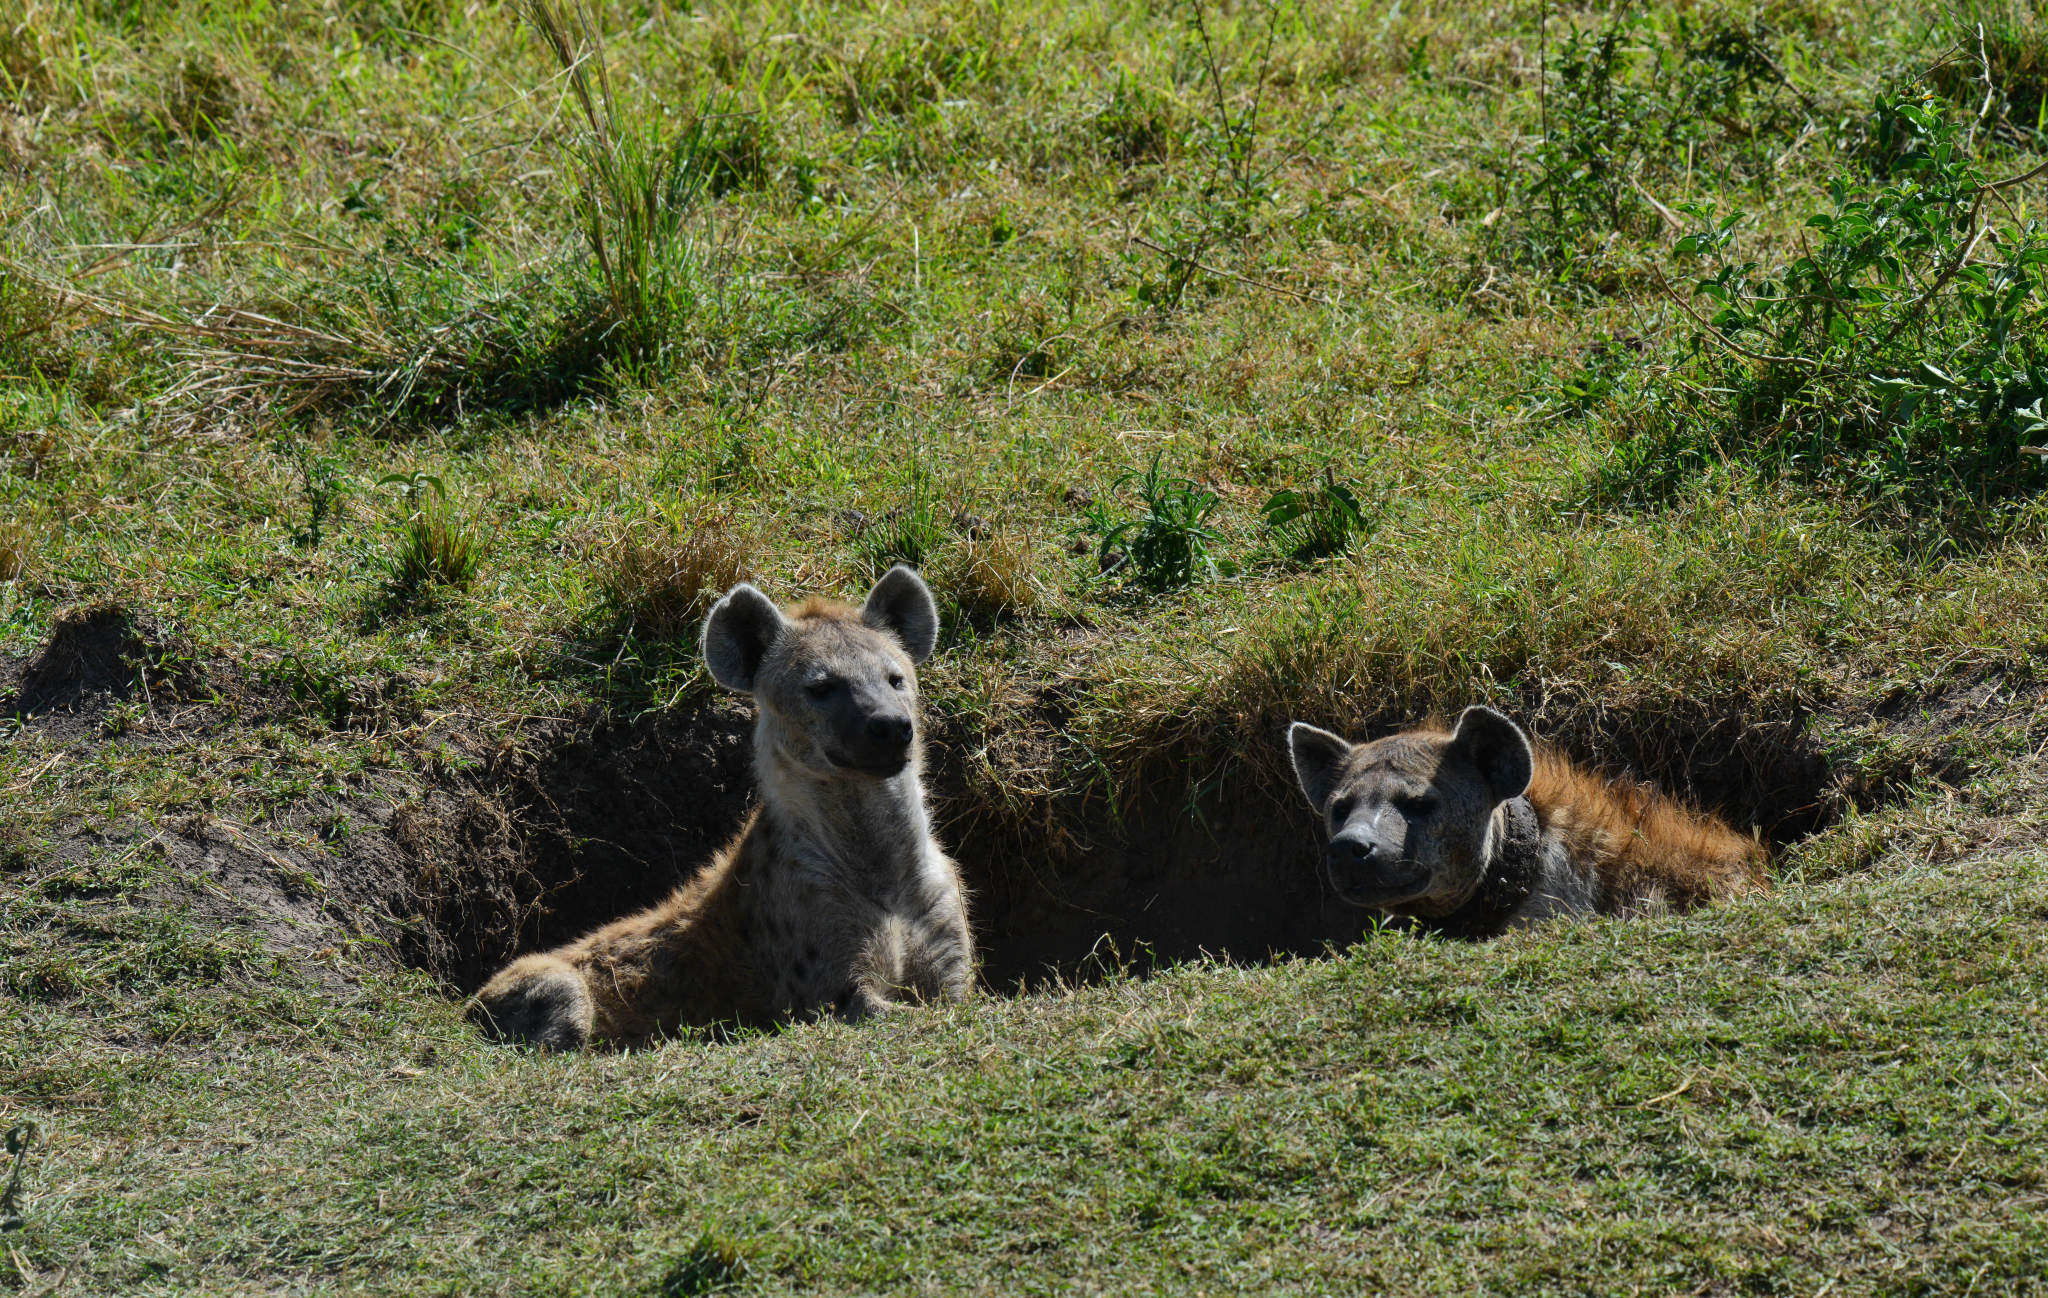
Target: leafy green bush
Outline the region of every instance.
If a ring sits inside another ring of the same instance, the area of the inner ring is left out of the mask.
[[[1090,504],[1082,530],[1099,537],[1098,563],[1105,576],[1129,567],[1142,585],[1154,590],[1175,589],[1219,572],[1209,547],[1223,538],[1208,522],[1221,504],[1216,494],[1192,480],[1164,472],[1162,451],[1145,471],[1129,470],[1117,477],[1103,500]],[[1144,511],[1138,516],[1121,518],[1112,513],[1108,499],[1128,487],[1133,488]]]
[[[1262,517],[1283,552],[1295,560],[1306,562],[1341,554],[1371,529],[1371,512],[1350,485],[1336,480],[1333,470],[1326,467],[1321,485],[1300,489],[1284,489],[1273,494],[1262,507]]]
[[[1532,155],[1533,177],[1519,155],[1503,159],[1496,202],[1512,217],[1494,228],[1495,253],[1504,260],[1544,265],[1563,275],[1593,275],[1612,233],[1640,240],[1656,235],[1662,218],[1643,184],[1659,185],[1697,167],[1768,183],[1778,151],[1813,107],[1785,81],[1773,53],[1770,29],[1636,12],[1617,17],[1604,27],[1572,31],[1548,57],[1542,138]]]
[[[1918,88],[1878,99],[1872,123],[1870,173],[1835,178],[1830,209],[1811,216],[1801,256],[1772,267],[1734,257],[1740,215],[1713,221],[1707,204],[1685,209],[1705,224],[1676,244],[1681,255],[1703,259],[1709,272],[1692,293],[1714,304],[1711,320],[1695,311],[1711,387],[1734,394],[1718,444],[1769,468],[1872,493],[1926,499],[1961,492],[1980,502],[2040,485],[2041,470],[2018,450],[2040,425],[2040,400],[2048,394],[2047,297],[2048,231],[2038,219],[2025,219],[1999,197],[2044,170],[1993,182],[1963,147],[1964,127],[1948,119],[1940,102]]]

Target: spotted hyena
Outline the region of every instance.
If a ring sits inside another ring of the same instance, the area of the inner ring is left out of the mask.
[[[937,609],[923,580],[900,565],[881,578],[858,611],[815,598],[784,612],[751,584],[736,585],[708,614],[701,641],[713,679],[757,700],[754,760],[760,803],[732,843],[666,900],[554,950],[522,957],[497,974],[470,1004],[469,1016],[489,1033],[551,1049],[574,1049],[592,1040],[626,1044],[720,1023],[763,1024],[832,1014],[857,1019],[901,1000],[964,999],[972,976],[972,945],[958,870],[933,837],[921,787],[922,750],[915,665],[930,656],[938,631]]]
[[[1557,915],[1638,913],[1689,907],[1766,887],[1765,854],[1757,841],[1649,789],[1596,777],[1533,745],[1512,721],[1489,708],[1473,706],[1462,714],[1453,733],[1421,728],[1357,746],[1299,721],[1289,729],[1289,743],[1296,776],[1329,832],[1327,868],[1332,887],[1347,902],[1411,918],[1426,929],[1478,939]]]

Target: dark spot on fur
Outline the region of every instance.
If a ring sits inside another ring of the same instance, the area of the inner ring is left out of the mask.
[[[843,1012],[852,1006],[858,993],[857,987],[853,985],[847,985],[835,996],[835,1008]]]
[[[814,943],[806,942],[804,949],[804,959],[814,961],[819,958],[819,953]]]
[[[796,979],[801,980],[807,976],[807,968],[806,963],[800,959],[793,963],[792,968],[792,974]]]

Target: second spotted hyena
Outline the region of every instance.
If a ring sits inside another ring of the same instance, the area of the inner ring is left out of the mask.
[[[1359,745],[1298,721],[1288,733],[1297,780],[1329,830],[1327,869],[1332,888],[1347,902],[1400,915],[1447,935],[1483,938],[1555,915],[1626,914],[1687,907],[1763,888],[1765,856],[1759,843],[1654,791],[1588,774],[1561,757],[1534,747],[1515,724],[1490,708],[1465,710],[1453,732],[1419,729]]]
[[[972,945],[958,870],[933,837],[923,800],[916,667],[934,648],[939,618],[928,588],[912,570],[898,565],[879,581],[858,611],[815,599],[784,612],[750,584],[734,587],[709,614],[701,637],[708,668],[719,684],[753,695],[759,707],[754,760],[761,802],[736,838],[699,875],[662,902],[554,950],[517,959],[496,975],[470,1004],[470,1018],[495,1036],[569,1050],[594,1040],[625,1044],[720,1023],[763,1024],[831,1013],[856,1019],[898,1000],[964,999],[972,976]]]

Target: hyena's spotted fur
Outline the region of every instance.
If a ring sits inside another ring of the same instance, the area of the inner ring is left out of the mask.
[[[1358,746],[1302,722],[1290,727],[1289,742],[1297,778],[1330,833],[1327,872],[1337,894],[1351,903],[1408,917],[1425,927],[1457,936],[1485,937],[1560,914],[1627,914],[1687,908],[1766,887],[1765,853],[1758,842],[1655,791],[1582,772],[1561,756],[1534,748],[1519,728],[1491,708],[1468,708],[1452,733],[1422,728]]]
[[[593,1041],[629,1044],[714,1024],[765,1024],[831,1013],[858,1019],[898,1000],[964,999],[972,976],[972,945],[958,870],[933,838],[923,799],[915,665],[928,657],[937,635],[937,613],[928,590],[913,571],[899,566],[883,577],[859,611],[813,599],[784,614],[749,584],[736,587],[711,611],[703,635],[707,665],[720,684],[753,694],[759,706],[754,755],[761,801],[735,840],[689,883],[654,907],[606,926],[564,947],[516,960],[492,979],[471,1004],[471,1019],[498,1036],[569,1050]]]

